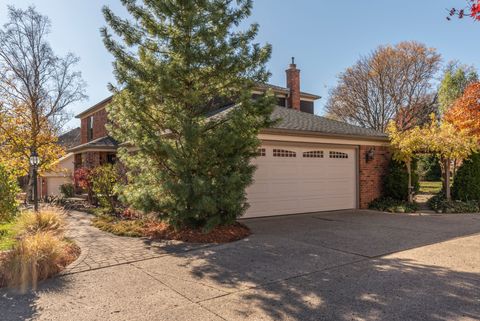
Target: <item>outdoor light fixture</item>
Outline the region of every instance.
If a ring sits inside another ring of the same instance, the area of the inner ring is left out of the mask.
[[[33,169],[33,187],[34,209],[37,213],[38,211],[38,199],[37,174],[38,166],[40,162],[40,160],[37,151],[34,149],[31,154],[30,159],[30,164],[32,165]]]
[[[375,150],[376,149],[373,148],[369,149],[366,153],[366,161],[368,162],[373,160],[375,156]]]
[[[39,159],[38,155],[36,151],[33,151],[30,157],[30,164],[35,167],[39,165]]]

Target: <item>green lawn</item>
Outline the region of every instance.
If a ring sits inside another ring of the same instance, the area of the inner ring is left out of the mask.
[[[0,223],[0,251],[9,250],[14,245],[15,241],[15,236],[13,230],[14,224],[12,223]]]
[[[442,182],[440,181],[431,182],[429,181],[423,181],[421,182],[420,183],[420,193],[425,194],[436,194],[440,192],[442,188]]]

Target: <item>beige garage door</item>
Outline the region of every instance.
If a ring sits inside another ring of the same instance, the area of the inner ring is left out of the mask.
[[[71,179],[68,177],[48,177],[47,180],[47,192],[48,196],[57,196],[61,195],[60,188],[61,184],[71,183]]]
[[[299,147],[277,145],[279,146],[263,146],[259,151],[259,155],[254,161],[258,168],[254,177],[254,184],[247,189],[248,200],[251,206],[244,217],[256,217],[291,214],[357,208],[357,184],[356,149],[352,147],[343,148],[318,146],[303,146]]]

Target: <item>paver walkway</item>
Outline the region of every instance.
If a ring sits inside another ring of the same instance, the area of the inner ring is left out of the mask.
[[[194,245],[176,241],[166,241],[158,242],[149,240],[145,238],[133,238],[116,236],[98,229],[91,225],[91,215],[81,212],[74,211],[67,214],[68,229],[67,236],[75,240],[82,250],[80,257],[72,264],[65,269],[62,274],[68,274],[81,272],[123,264],[131,263],[163,256],[169,254],[180,253],[204,247],[207,245]]]

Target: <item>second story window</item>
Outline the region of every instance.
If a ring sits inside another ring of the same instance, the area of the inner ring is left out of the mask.
[[[93,124],[94,120],[93,115],[91,116],[89,116],[87,120],[87,140],[90,141],[93,139]]]

